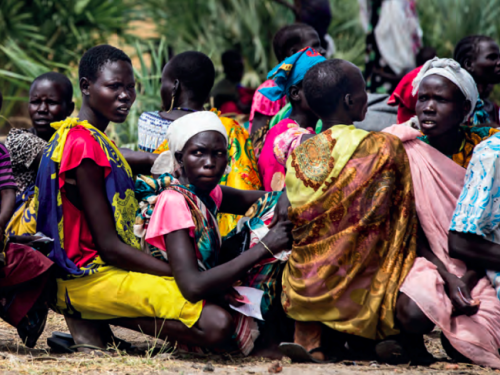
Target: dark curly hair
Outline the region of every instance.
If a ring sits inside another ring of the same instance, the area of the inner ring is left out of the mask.
[[[311,109],[321,118],[327,116],[336,111],[341,99],[351,90],[350,82],[343,68],[346,61],[339,59],[332,59],[320,63],[312,67],[306,74],[303,81],[303,88],[306,99]]]
[[[188,90],[191,98],[198,102],[202,103],[206,101],[214,84],[215,76],[215,71],[214,64],[208,56],[200,52],[194,51],[187,51],[174,56],[168,64],[171,74],[171,78],[177,79],[181,82],[182,86]]]
[[[125,61],[132,65],[130,58],[121,50],[112,46],[104,44],[105,45],[100,45],[90,48],[82,57],[79,64],[79,77],[80,79],[84,77],[93,82],[97,79],[98,73],[107,62]]]
[[[453,58],[464,68],[465,60],[474,60],[479,52],[479,44],[484,41],[493,41],[495,40],[487,36],[481,35],[472,35],[464,38],[460,40],[457,44],[455,48]]]
[[[276,32],[273,39],[273,49],[276,57],[279,62],[283,61],[286,57],[286,51],[296,44],[300,42],[302,35],[303,31],[308,29],[316,31],[312,26],[302,23],[295,23],[290,25],[286,25]]]

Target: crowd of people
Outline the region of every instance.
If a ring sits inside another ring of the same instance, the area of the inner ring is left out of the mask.
[[[106,44],[92,47],[79,62],[79,89],[82,95],[81,108],[75,110],[72,83],[61,73],[49,72],[34,79],[29,92],[30,129],[12,129],[0,149],[0,233],[2,241],[0,291],[0,317],[15,327],[26,346],[33,348],[44,329],[49,308],[65,317],[71,335],[54,331],[47,344],[55,351],[67,353],[92,350],[131,349],[131,344],[113,335],[112,324],[178,343],[177,349],[207,353],[228,352],[277,358],[286,355],[296,362],[330,363],[345,358],[368,358],[390,363],[432,364],[436,360],[424,346],[424,335],[439,327],[443,347],[452,359],[500,369],[500,198],[500,158],[499,107],[488,98],[494,84],[500,83],[500,51],[497,42],[485,36],[468,36],[457,44],[454,59],[431,56],[397,83],[386,105],[395,107],[394,115],[380,116],[370,104],[365,77],[358,67],[344,59],[327,59],[316,29],[298,22],[278,30],[273,45],[278,64],[254,93],[239,86],[243,67],[240,54],[229,52],[223,55],[225,78],[214,87],[215,69],[210,57],[192,50],[177,54],[164,67],[161,82],[162,109],[143,113],[138,120],[138,151],[120,148],[105,134],[109,123],[124,123],[136,97],[132,60],[122,51]],[[229,114],[234,112],[250,113],[249,131]],[[225,111],[209,107],[210,97]],[[253,314],[243,307],[253,303]]]

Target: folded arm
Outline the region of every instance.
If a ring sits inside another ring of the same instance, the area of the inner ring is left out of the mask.
[[[184,297],[191,302],[196,302],[203,299],[209,299],[226,293],[236,281],[240,280],[250,268],[260,261],[270,256],[269,251],[260,243],[256,245],[239,256],[228,262],[205,271],[199,271],[193,239],[189,235],[189,229],[182,229],[165,235],[168,257],[177,284]],[[292,226],[290,222],[280,222],[264,237],[263,241],[270,250],[275,253],[291,247],[291,230]]]
[[[236,189],[231,187],[220,185],[223,195],[223,199],[220,208],[219,212],[240,215],[244,215],[251,206],[259,199],[267,193],[266,191],[254,190],[244,190]]]
[[[449,246],[450,256],[454,258],[459,259],[476,268],[500,271],[500,245],[490,241],[481,236],[471,233],[465,233],[453,231],[449,231]]]
[[[75,170],[77,187],[83,211],[95,244],[100,255],[105,262],[109,264],[125,270],[161,276],[172,276],[170,265],[122,242],[118,236],[115,226],[112,210],[106,197],[105,190],[104,168],[100,167],[92,159],[84,159]]]

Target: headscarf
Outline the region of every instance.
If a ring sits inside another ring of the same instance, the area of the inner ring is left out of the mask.
[[[471,109],[464,119],[466,123],[474,110],[479,96],[478,90],[475,82],[471,75],[466,70],[461,67],[459,63],[452,59],[446,58],[441,59],[435,56],[435,58],[426,62],[423,66],[419,73],[413,81],[413,88],[412,93],[414,96],[417,94],[420,84],[425,77],[432,75],[440,75],[450,80],[459,88],[466,98],[471,104]]]
[[[166,137],[170,150],[162,152],[155,162],[151,170],[153,174],[173,173],[179,166],[175,158],[175,152],[182,151],[186,143],[193,137],[199,133],[207,131],[214,131],[218,132],[224,136],[227,146],[228,140],[226,129],[216,113],[208,111],[198,111],[184,116],[172,122],[167,131]],[[225,174],[230,172],[229,164],[226,168]]]
[[[272,101],[276,101],[282,98],[283,96],[288,95],[290,87],[299,83],[303,80],[305,75],[310,68],[315,65],[326,60],[319,52],[310,47],[307,47],[289,57],[279,64],[272,70],[268,74],[267,79],[273,79],[277,86],[260,89],[259,92]]]

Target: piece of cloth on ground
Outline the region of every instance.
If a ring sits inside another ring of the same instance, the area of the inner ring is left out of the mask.
[[[416,219],[410,170],[407,157],[401,142],[397,137],[382,133],[369,133],[350,126],[337,125],[303,143],[288,157],[286,181],[287,192],[291,205],[288,216],[295,225],[292,252],[283,274],[283,288],[282,303],[286,313],[292,318],[299,321],[318,321],[335,330],[371,339],[381,339],[399,333],[395,323],[395,308],[400,286],[411,268],[416,256]]]
[[[456,350],[477,364],[496,368],[500,367],[500,357],[498,350],[500,343],[500,302],[496,297],[495,292],[488,279],[484,276],[471,292],[472,298],[480,300],[481,304],[478,313],[469,317],[464,315],[452,317],[453,307],[444,287],[444,282],[437,270],[436,266],[425,258],[418,257],[401,287],[401,291],[410,297],[431,321],[439,327]],[[395,125],[383,131],[397,136],[402,140],[410,163],[412,179],[414,185],[415,203],[418,217],[432,251],[443,263],[449,272],[459,277],[463,276],[467,269],[465,262],[449,257],[448,240],[448,231],[457,200],[461,193],[465,174],[465,170],[434,148],[418,140],[419,132],[407,126]]]

